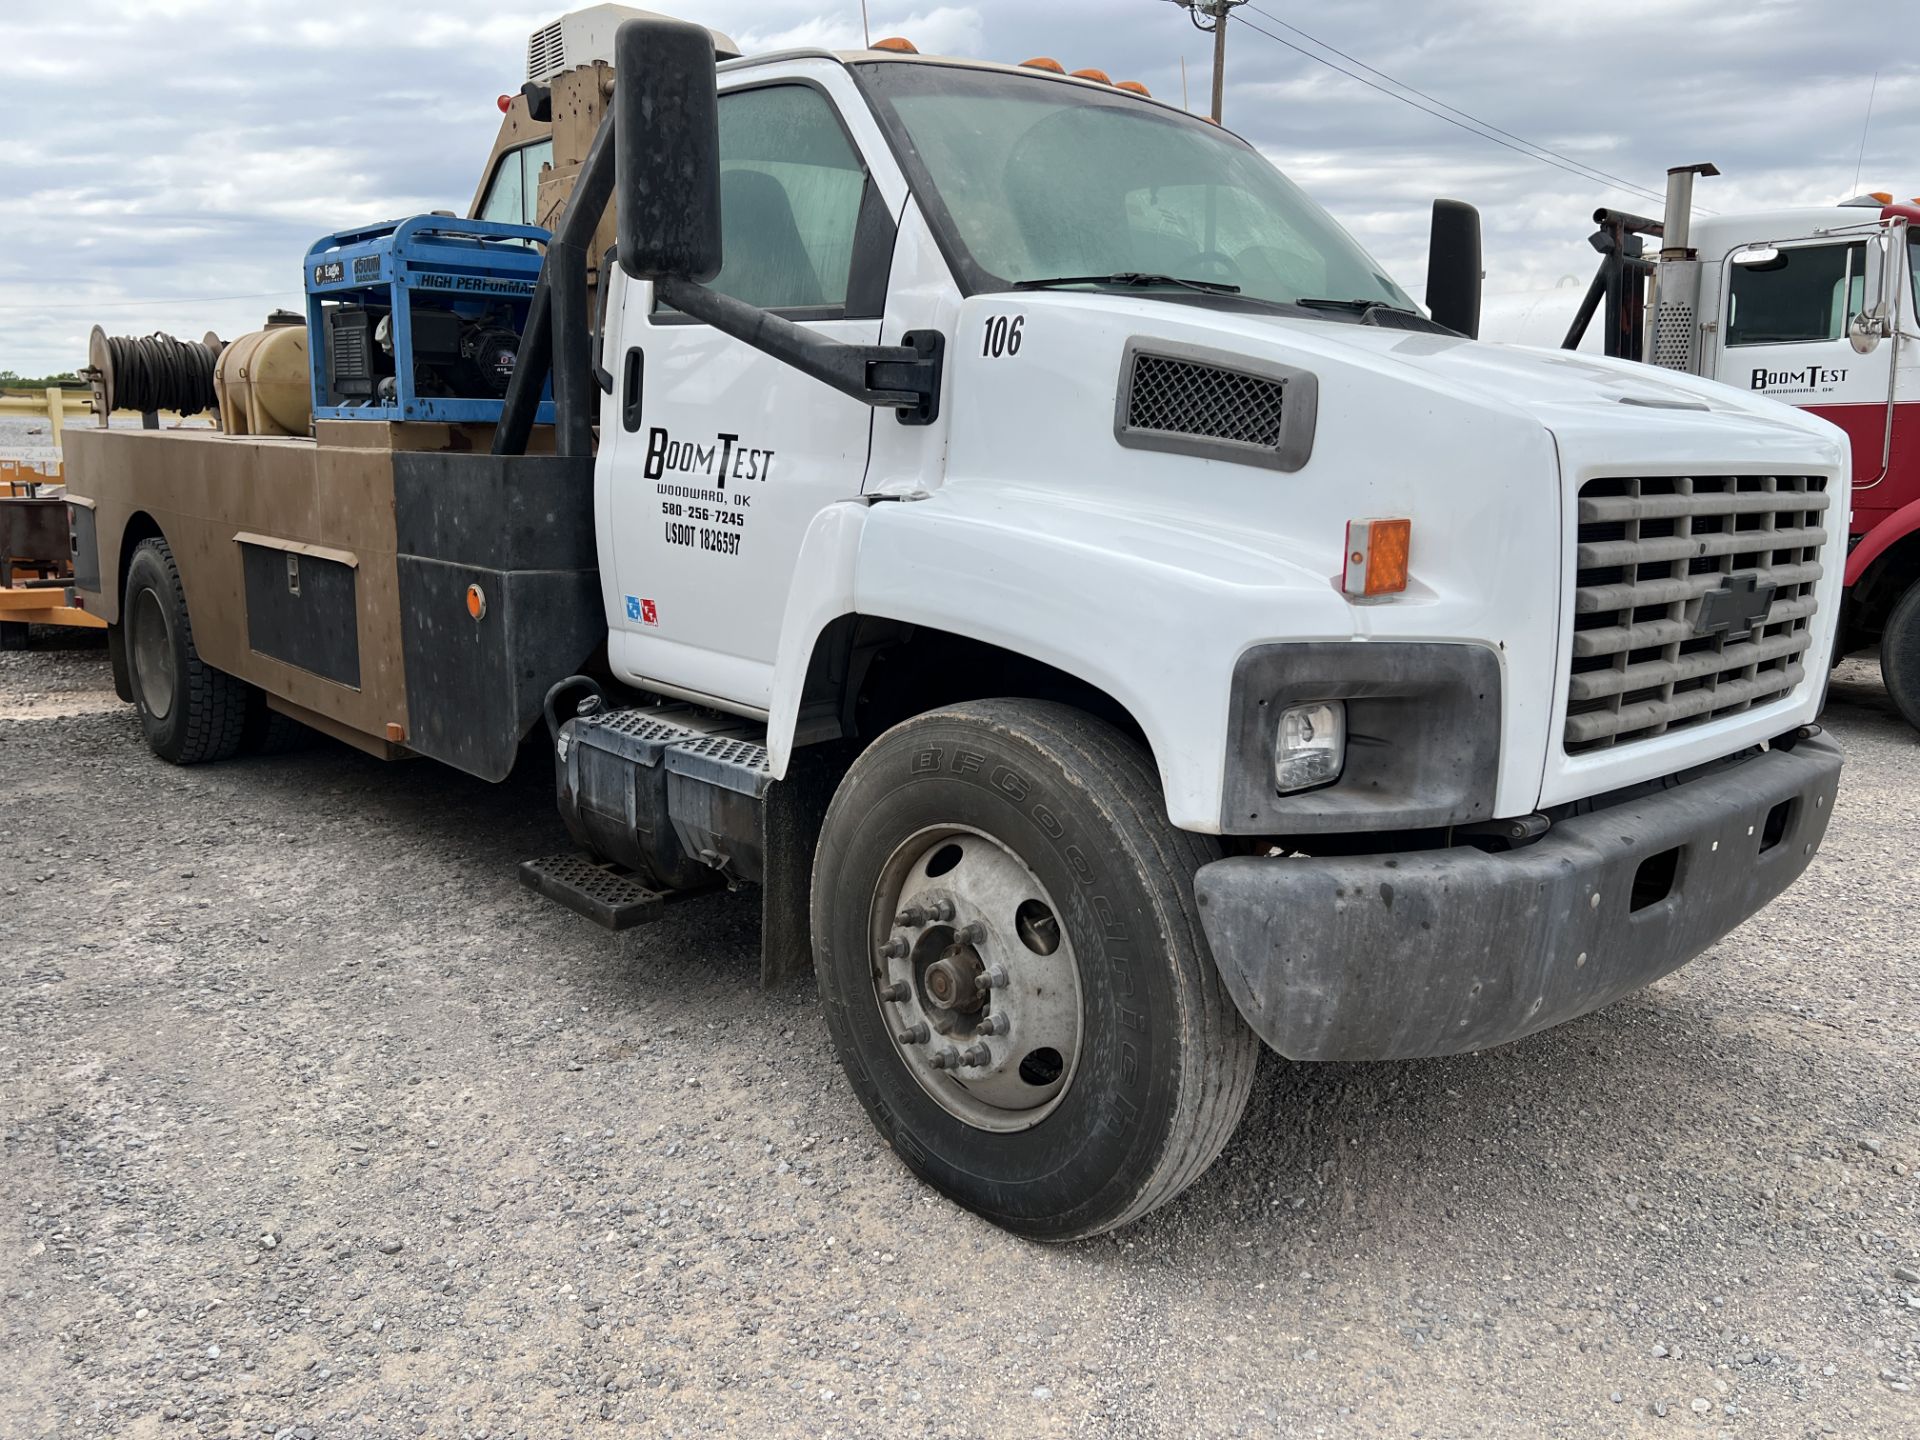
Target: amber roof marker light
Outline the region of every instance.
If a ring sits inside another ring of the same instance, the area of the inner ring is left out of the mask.
[[[903,37],[887,37],[873,43],[872,50],[914,55],[919,53],[916,46]]]

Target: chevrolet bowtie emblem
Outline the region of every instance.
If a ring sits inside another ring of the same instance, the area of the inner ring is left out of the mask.
[[[1778,586],[1772,581],[1761,581],[1755,573],[1728,575],[1721,586],[1702,595],[1699,608],[1693,619],[1692,634],[1699,638],[1723,632],[1728,642],[1744,640],[1763,622],[1770,610]]]

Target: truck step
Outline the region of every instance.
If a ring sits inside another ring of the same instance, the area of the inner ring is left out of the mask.
[[[657,918],[674,895],[650,889],[628,870],[575,853],[522,861],[519,867],[520,882],[611,931],[620,931]]]

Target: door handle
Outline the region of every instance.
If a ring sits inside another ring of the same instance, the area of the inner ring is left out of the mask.
[[[628,348],[624,368],[621,411],[623,428],[630,433],[635,433],[640,429],[642,405],[643,351],[637,346]]]

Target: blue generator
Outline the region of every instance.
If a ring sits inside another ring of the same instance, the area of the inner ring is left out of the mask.
[[[314,418],[498,423],[541,265],[549,232],[539,227],[429,215],[329,235],[311,246],[304,266]],[[536,421],[550,424],[554,415],[550,396],[543,394]]]

